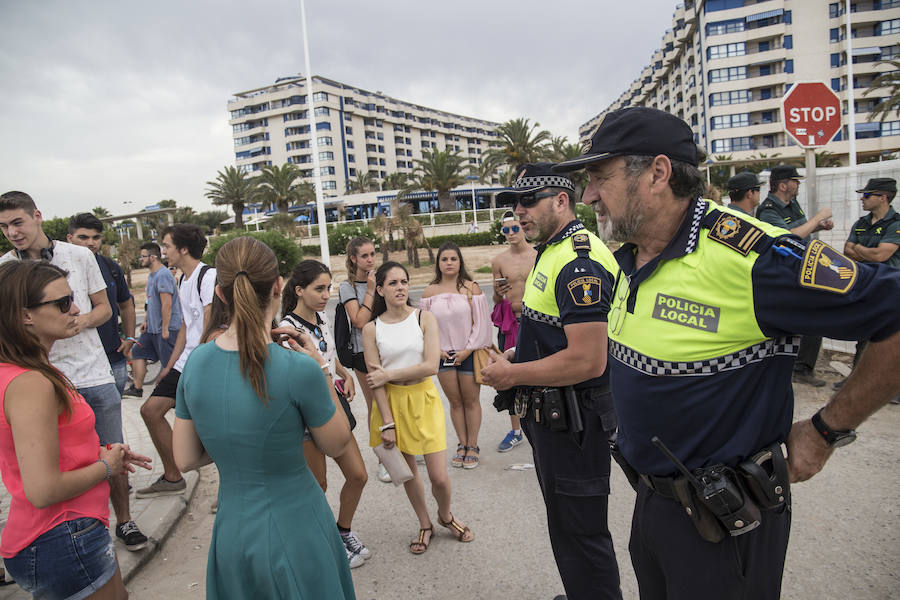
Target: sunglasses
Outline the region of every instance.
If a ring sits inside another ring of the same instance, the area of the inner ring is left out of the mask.
[[[312,331],[315,336],[319,339],[318,345],[320,352],[326,352],[328,347],[321,330],[317,325]]]
[[[62,314],[68,313],[71,308],[74,301],[74,294],[70,294],[53,300],[44,301],[27,306],[26,308],[32,309],[46,305],[55,304]]]
[[[862,194],[863,198],[867,199],[874,196],[883,196],[886,194],[879,192],[866,192]]]
[[[536,205],[541,200],[545,198],[557,196],[559,194],[552,192],[542,192],[540,193],[532,193],[520,195],[513,206],[520,205],[524,208],[530,208]]]
[[[508,235],[510,232],[514,233],[518,233],[520,230],[520,226],[516,225],[512,226],[505,226],[501,228],[501,230],[504,235]]]

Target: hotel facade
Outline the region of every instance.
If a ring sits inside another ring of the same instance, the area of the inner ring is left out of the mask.
[[[631,106],[645,106],[665,110],[685,120],[695,132],[695,141],[712,156],[730,156],[730,163],[737,165],[777,154],[779,159],[801,157],[803,152],[783,130],[782,98],[795,82],[823,81],[837,93],[843,105],[843,129],[824,149],[838,156],[844,165],[849,162],[848,103],[852,101],[855,112],[857,158],[861,161],[900,149],[900,116],[893,112],[882,123],[879,116],[872,122],[867,121],[874,107],[888,93],[885,89],[862,96],[875,77],[894,68],[879,61],[900,59],[900,0],[860,0],[850,3],[850,32],[846,26],[845,1],[816,0],[688,0],[676,7],[670,28],[664,33],[660,48],[654,52],[648,65],[614,103],[579,128],[579,138],[585,142],[608,111]]]
[[[370,92],[351,85],[317,76],[312,77],[312,90],[308,90],[305,77],[299,75],[278,79],[274,84],[235,94],[227,104],[233,133],[236,167],[252,174],[269,165],[296,164],[301,170],[302,176],[311,182],[313,177],[313,151],[318,154],[323,192],[326,198],[345,194],[351,181],[360,173],[370,172],[379,183],[392,173],[412,173],[415,159],[422,159],[424,150],[457,150],[473,166],[482,163],[482,155],[496,138],[497,123],[454,114],[396,99],[379,92]]]

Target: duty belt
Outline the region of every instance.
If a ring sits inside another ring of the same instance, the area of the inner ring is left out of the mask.
[[[523,387],[517,389],[514,402],[515,414],[524,419],[531,413],[536,424],[541,424],[552,431],[578,433],[584,429],[583,410],[602,415],[604,430],[611,431],[615,429],[615,418],[610,399],[608,385],[577,390],[570,386],[565,387]]]

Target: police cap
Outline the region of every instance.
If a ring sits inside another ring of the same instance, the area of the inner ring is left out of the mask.
[[[743,192],[751,189],[760,187],[760,183],[756,174],[748,172],[742,172],[730,178],[727,183],[727,188],[729,192]]]
[[[857,193],[874,192],[896,193],[897,189],[896,180],[892,178],[870,178],[863,189],[856,190]]]
[[[548,187],[555,187],[570,190],[574,195],[575,187],[571,179],[564,175],[554,172],[553,168],[554,164],[549,162],[525,164],[511,188],[504,189],[497,194],[497,200],[504,202],[508,201],[512,202],[517,201],[522,195],[529,195]]]
[[[804,179],[798,172],[796,166],[786,165],[780,165],[772,168],[770,172],[770,182],[775,182],[793,179],[801,180]]]

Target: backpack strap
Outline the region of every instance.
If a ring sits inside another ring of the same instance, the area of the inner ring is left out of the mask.
[[[212,268],[208,265],[201,263],[199,277],[198,275],[197,285],[198,297],[202,295],[201,291],[203,279],[207,271]],[[201,297],[201,302],[203,298]]]

